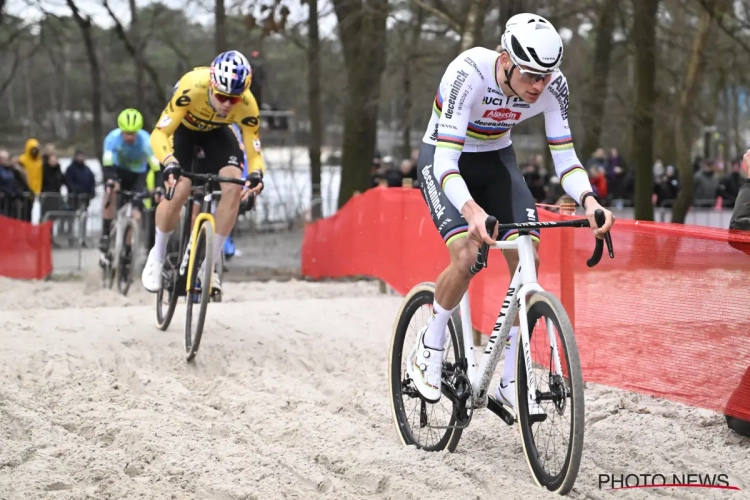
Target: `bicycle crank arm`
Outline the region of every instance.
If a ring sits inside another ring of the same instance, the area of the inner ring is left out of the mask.
[[[489,395],[488,400],[487,408],[502,419],[507,425],[511,425],[515,424],[516,420],[505,407],[502,403],[498,401],[493,397]]]

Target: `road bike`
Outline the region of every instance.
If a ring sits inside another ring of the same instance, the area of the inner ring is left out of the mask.
[[[469,296],[467,289],[449,321],[442,370],[442,398],[432,405],[422,398],[406,370],[406,363],[414,363],[419,328],[410,328],[411,321],[422,310],[422,317],[429,317],[434,299],[434,283],[422,283],[412,288],[403,301],[393,328],[390,350],[389,373],[390,400],[394,424],[402,443],[428,451],[455,450],[463,432],[471,421],[475,410],[488,408],[510,426],[517,423],[527,462],[536,484],[563,496],[571,490],[578,474],[582,453],[584,430],[584,387],[578,351],[571,322],[560,300],[540,286],[537,280],[533,243],[529,231],[542,228],[590,227],[587,218],[566,221],[505,224],[497,226],[499,232],[518,229],[519,237],[512,241],[496,241],[494,245],[483,244],[469,272],[474,275],[487,266],[489,248],[518,250],[519,263],[513,275],[499,314],[481,359],[477,362],[474,347]],[[520,321],[517,359],[504,361],[515,363],[516,417],[488,392],[502,349],[517,315]],[[605,241],[610,258],[614,258],[610,233],[596,240],[594,254],[586,263],[590,268],[600,262]],[[571,413],[566,428],[556,431],[547,427],[566,414],[568,409]],[[594,217],[599,228],[605,223],[604,211],[598,209]],[[529,404],[539,405],[546,413],[530,415]],[[490,236],[497,221],[491,215],[485,223]],[[544,441],[557,436],[566,442],[560,446]],[[441,408],[447,415],[441,422],[437,418]],[[556,451],[563,451],[562,458],[550,457]],[[542,345],[539,351],[530,349],[535,342]],[[406,339],[410,332],[415,337]]]
[[[212,285],[215,221],[212,211],[216,197],[220,195],[220,183],[231,183],[244,186],[249,179],[252,188],[260,182],[260,177],[234,178],[210,174],[182,172],[180,177],[185,177],[193,181],[203,181],[205,185],[195,187],[185,204],[182,220],[179,242],[170,241],[167,246],[167,252],[162,269],[162,286],[156,296],[157,327],[165,331],[170,324],[179,297],[186,297],[186,319],[184,329],[184,345],[187,361],[193,360],[200,346],[208,303],[212,296],[217,297],[217,291],[212,290]],[[199,213],[191,225],[193,201],[202,195]],[[172,198],[174,188],[170,188],[166,196],[168,200]],[[193,319],[194,305],[198,305],[197,318]]]
[[[104,288],[111,288],[116,280],[118,289],[122,295],[126,297],[133,280],[133,271],[140,248],[140,224],[133,216],[133,203],[152,197],[148,192],[134,192],[121,189],[116,192],[123,205],[117,210],[116,217],[110,229],[109,240],[115,244],[110,244],[108,250],[100,258],[100,265],[102,269],[103,283]],[[115,183],[110,180],[105,185],[106,199],[105,208],[109,208]]]

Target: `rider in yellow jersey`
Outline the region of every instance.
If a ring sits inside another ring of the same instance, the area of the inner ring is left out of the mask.
[[[151,144],[155,155],[163,166],[163,177],[167,187],[175,187],[172,200],[163,199],[157,207],[155,243],[149,254],[142,276],[143,285],[150,292],[158,292],[161,287],[161,270],[169,237],[178,225],[180,210],[190,194],[191,184],[189,179],[180,177],[181,170],[192,168],[196,145],[202,149],[206,157],[204,173],[217,173],[223,176],[241,178],[243,171],[243,149],[237,136],[229,125],[236,124],[240,127],[250,175],[262,178],[265,168],[261,153],[259,134],[260,118],[258,106],[249,90],[252,74],[251,68],[246,58],[237,51],[229,51],[218,55],[209,67],[199,67],[183,76],[151,135]],[[253,194],[258,195],[264,186],[262,182],[253,188],[243,191],[241,186],[225,183],[221,184],[222,195],[215,214],[216,226],[214,249],[212,286],[215,290],[221,287],[215,267],[227,236],[233,228],[240,202]]]

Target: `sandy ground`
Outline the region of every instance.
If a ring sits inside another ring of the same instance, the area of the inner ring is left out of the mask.
[[[204,341],[193,365],[185,363],[181,338],[184,306],[180,305],[169,331],[161,332],[154,327],[153,297],[136,287],[127,299],[99,288],[97,281],[63,283],[23,283],[0,279],[0,499],[307,499],[507,499],[554,498],[535,487],[522,454],[519,433],[487,411],[477,414],[454,454],[421,452],[401,445],[392,424],[387,385],[387,358],[391,326],[401,299],[377,294],[377,283],[228,283],[224,303],[210,304]],[[750,440],[731,434],[720,415],[601,386],[587,386],[587,423],[582,467],[571,498],[750,498]],[[598,489],[599,474],[726,473],[739,492],[699,489],[610,491]]]

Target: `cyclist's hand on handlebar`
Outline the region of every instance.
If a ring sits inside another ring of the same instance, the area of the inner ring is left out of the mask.
[[[181,168],[179,164],[176,160],[170,160],[165,166],[163,172],[163,176],[165,185],[167,189],[174,188],[181,174]]]
[[[247,200],[252,196],[257,196],[263,190],[264,184],[262,180],[263,176],[260,171],[255,171],[247,176],[247,180],[245,184],[246,189],[243,192],[241,200],[243,202]]]
[[[488,216],[484,210],[473,200],[469,200],[464,205],[462,209],[462,213],[468,224],[468,238],[480,248],[483,242],[493,246],[497,235],[497,229],[495,228],[492,235],[488,234],[485,226],[486,220]]]
[[[587,219],[589,220],[590,226],[596,238],[601,239],[610,231],[614,223],[615,219],[614,215],[607,209],[601,206],[595,198],[590,196],[586,198],[585,214]],[[595,218],[595,210],[601,209],[605,215],[605,224],[600,228],[597,226]]]

